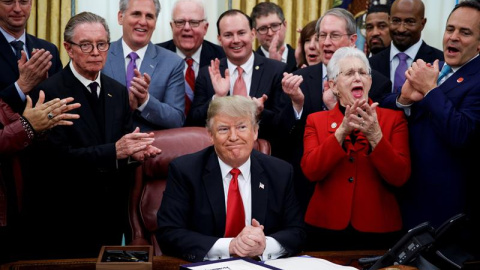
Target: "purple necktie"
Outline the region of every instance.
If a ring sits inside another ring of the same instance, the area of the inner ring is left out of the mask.
[[[131,84],[131,82],[134,76],[134,69],[138,68],[137,67],[135,61],[139,58],[137,54],[135,52],[131,52],[127,57],[131,58],[130,59],[130,61],[127,67],[126,76],[126,83],[127,89],[129,89]]]
[[[405,73],[408,67],[407,63],[408,55],[402,52],[401,52],[396,55],[399,60],[399,63],[395,71],[393,92],[400,92],[403,85],[406,79],[405,77]]]

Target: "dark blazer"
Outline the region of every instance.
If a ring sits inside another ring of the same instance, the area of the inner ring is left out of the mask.
[[[281,82],[286,65],[278,61],[266,58],[254,53],[254,62],[251,86],[249,96],[258,98],[265,94],[269,97],[265,103],[265,108],[261,116],[261,120],[260,137],[269,139],[266,133],[274,127],[278,113],[282,110],[286,100],[286,96],[283,92]],[[196,81],[194,100],[189,114],[187,118],[187,124],[195,126],[205,126],[206,122],[207,112],[209,104],[215,92],[209,74],[208,67],[204,67],[200,71]],[[220,60],[220,71],[223,77],[225,75],[225,71],[228,67],[226,57]]]
[[[10,105],[15,112],[23,112],[25,104],[21,99],[14,84],[20,76],[16,57],[10,45],[7,41],[3,34],[0,34],[0,96],[6,103]],[[61,70],[63,68],[57,47],[51,43],[28,34],[26,34],[26,45],[29,57],[31,51],[36,48],[39,49],[44,49],[50,52],[53,57],[51,61],[52,65],[48,72],[49,77]]]
[[[180,157],[171,162],[169,169],[167,184],[162,203],[157,216],[159,228],[157,238],[163,252],[191,261],[202,261],[207,253],[218,239],[224,237],[226,216],[225,201],[221,172],[217,156],[213,145],[196,153]],[[280,160],[253,150],[251,159],[252,218],[257,219],[264,227],[264,235],[273,237],[285,248],[288,257],[300,251],[300,247],[306,238],[303,226],[302,216],[293,191],[292,172],[291,166]],[[263,183],[263,189],[258,186]]]
[[[72,97],[83,106],[71,112],[80,114],[80,119],[74,121],[73,126],[58,126],[52,129],[43,150],[39,152],[38,164],[42,166],[37,172],[36,182],[29,182],[30,194],[35,199],[29,206],[38,212],[31,213],[33,218],[32,225],[41,228],[42,235],[37,236],[49,235],[48,241],[40,241],[42,247],[39,252],[52,252],[44,256],[68,257],[96,256],[102,245],[121,245],[121,237],[127,227],[127,211],[128,189],[132,179],[132,167],[128,165],[126,160],[117,160],[115,143],[123,136],[133,130],[127,90],[123,85],[101,73],[101,88],[99,101],[105,105],[96,117],[87,99],[87,89],[73,74],[68,64],[61,72],[41,83],[38,88],[44,89],[47,99]],[[41,215],[41,222],[35,219],[36,215]],[[39,185],[37,179],[43,179]]]
[[[222,47],[218,45],[212,43],[206,40],[204,40],[202,44],[202,49],[200,55],[200,68],[210,65],[210,61],[215,59],[216,58],[221,59],[225,57],[225,54]],[[173,39],[162,43],[155,44],[161,47],[165,48],[173,52],[176,52],[176,48]]]
[[[368,59],[370,63],[372,70],[376,70],[389,79],[390,79],[390,72],[391,74],[390,65],[390,56],[391,46],[390,46],[373,56]],[[421,59],[428,63],[433,63],[436,59],[443,61],[444,57],[443,52],[435,48],[428,45],[423,41],[415,57],[414,62],[419,59]],[[392,92],[392,87],[390,87],[389,91],[384,91],[386,92],[381,93],[381,97]]]
[[[290,73],[293,72],[298,69],[295,56],[295,49],[294,49],[288,44],[286,44],[288,52],[287,56],[287,60],[286,64],[287,66],[285,71]],[[265,55],[261,49],[261,46],[259,46],[255,52],[264,57],[265,57]]]
[[[435,228],[451,217],[461,212],[473,213],[478,218],[479,209],[478,192],[480,186],[472,175],[477,175],[478,158],[472,158],[472,154],[479,152],[480,102],[480,57],[477,56],[454,73],[443,83],[429,92],[425,98],[411,106],[411,114],[407,119],[409,124],[412,166],[412,175],[404,190],[401,203],[404,221],[407,229],[429,220]],[[391,94],[385,98],[385,105],[389,108],[395,108],[396,94]]]

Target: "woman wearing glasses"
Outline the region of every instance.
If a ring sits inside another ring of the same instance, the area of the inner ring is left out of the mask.
[[[304,151],[301,166],[306,177],[311,181],[316,183],[314,193],[309,203],[305,217],[308,228],[308,248],[317,250],[322,249],[334,250],[361,249],[386,249],[395,243],[401,235],[402,224],[400,212],[395,195],[395,190],[406,182],[410,174],[410,160],[407,124],[403,112],[380,108],[367,97],[372,82],[368,60],[362,51],[349,47],[343,47],[336,51],[329,62],[327,69],[330,87],[338,100],[336,107],[331,110],[310,114],[307,119],[304,138]]]

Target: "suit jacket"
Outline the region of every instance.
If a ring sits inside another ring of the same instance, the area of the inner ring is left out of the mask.
[[[15,112],[23,112],[25,105],[18,93],[14,84],[20,76],[16,57],[10,45],[7,41],[3,34],[0,34],[0,68],[3,72],[0,72],[0,98],[10,105]],[[52,65],[48,72],[49,77],[61,70],[63,68],[57,47],[51,43],[28,34],[26,34],[26,45],[29,55],[32,50],[36,48],[41,49],[43,48],[51,53],[53,57],[51,61]]]
[[[265,108],[261,116],[261,120],[260,137],[269,139],[271,134],[267,134],[276,126],[276,118],[286,102],[286,96],[283,92],[281,82],[286,65],[278,61],[266,58],[254,53],[254,64],[249,96],[258,98],[265,94],[269,97],[265,103]],[[200,71],[196,80],[194,100],[191,109],[187,118],[187,124],[195,126],[205,126],[206,122],[208,106],[215,92],[209,74],[208,67],[204,67]],[[225,76],[225,71],[228,67],[226,58],[221,59],[219,68],[222,76]]]
[[[220,167],[214,147],[211,146],[196,153],[180,157],[171,162],[164,197],[157,216],[159,228],[157,236],[163,252],[191,261],[202,261],[207,253],[218,239],[224,237],[226,215],[224,191]],[[257,219],[264,227],[264,235],[274,237],[285,249],[288,256],[292,255],[298,252],[305,238],[302,217],[293,191],[292,168],[286,163],[278,159],[265,155],[253,150],[251,157],[252,218]],[[264,183],[264,188],[259,188],[260,183]]]
[[[412,173],[411,180],[405,185],[402,203],[404,218],[408,229],[428,220],[435,228],[451,217],[461,212],[471,213],[475,218],[479,218],[478,182],[471,177],[477,173],[478,159],[472,158],[471,154],[479,152],[480,102],[480,57],[477,56],[454,73],[444,82],[429,92],[425,98],[411,106],[411,114],[408,118],[412,159]],[[385,98],[385,106],[395,108],[396,94],[391,94]]]
[[[146,106],[141,113],[138,109],[134,114],[134,126],[140,126],[142,131],[146,131],[171,128],[179,127],[183,126],[185,118],[184,112],[185,102],[184,98],[185,88],[183,71],[184,65],[183,61],[175,54],[150,42],[139,70],[141,74],[148,73],[151,78],[149,89],[150,98]],[[111,44],[108,54],[107,61],[102,71],[105,75],[109,76],[124,85],[126,85],[126,77],[125,60],[122,45],[122,38]]]
[[[373,56],[368,59],[370,63],[372,70],[376,70],[389,79],[390,79],[391,68],[390,61],[390,56],[391,46],[390,46]],[[414,62],[421,59],[428,63],[432,63],[437,59],[443,61],[444,57],[443,52],[435,48],[428,45],[423,41],[415,57]],[[392,93],[392,86],[390,89],[382,89],[385,91],[378,93],[380,97],[384,97],[386,95]]]
[[[83,106],[71,112],[81,115],[71,126],[57,126],[50,131],[48,141],[36,152],[39,156],[36,160],[38,167],[28,184],[30,227],[37,227],[43,234],[36,234],[34,230],[30,240],[33,247],[37,243],[42,246],[32,250],[48,257],[72,257],[95,256],[102,245],[121,245],[121,237],[127,227],[127,211],[128,189],[133,179],[133,168],[127,164],[127,160],[117,160],[115,143],[123,136],[133,130],[127,90],[124,86],[104,74],[100,74],[101,88],[99,101],[104,104],[99,116],[95,116],[94,110],[88,101],[86,93],[87,89],[73,74],[68,64],[64,70],[41,83],[38,88],[45,91],[47,99],[72,97]]]
[[[396,231],[402,229],[402,223],[400,211],[393,188],[402,186],[410,176],[410,160],[407,122],[402,112],[380,108],[376,110],[383,137],[373,151],[365,136],[360,132],[356,133],[356,140],[353,145],[349,134],[341,146],[333,134],[343,121],[344,116],[337,103],[335,109],[309,114],[305,130],[305,149],[301,165],[305,176],[311,181],[316,183],[315,190],[307,209],[305,221],[313,226],[335,230],[344,230],[350,224],[357,230],[363,232],[375,232],[380,233]]]
[[[202,44],[202,49],[200,53],[200,62],[199,64],[200,68],[210,65],[210,61],[215,59],[216,58],[221,59],[225,57],[225,54],[222,47],[218,45],[212,43],[206,40],[204,40]],[[164,48],[176,53],[176,48],[173,39],[162,43],[155,44],[157,45]]]
[[[290,73],[293,72],[298,69],[295,56],[295,49],[294,49],[288,44],[286,44],[288,52],[287,57],[287,63],[286,61],[287,66],[285,71]],[[260,45],[255,52],[264,57],[266,57],[262,50],[261,49]]]

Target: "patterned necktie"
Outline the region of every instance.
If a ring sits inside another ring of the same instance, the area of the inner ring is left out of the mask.
[[[193,100],[195,88],[195,74],[193,68],[193,62],[194,62],[192,58],[185,58],[185,60],[187,64],[187,68],[185,74],[185,80],[187,83],[185,91],[185,115],[187,115],[189,111]]]
[[[234,84],[233,91],[233,95],[237,95],[248,96],[247,93],[245,81],[243,79],[243,72],[244,70],[239,66],[238,65],[237,70],[238,76]]]
[[[441,80],[448,75],[452,70],[452,69],[448,64],[444,64],[440,73],[437,81],[437,85],[439,85],[444,82]]]
[[[225,230],[225,237],[236,237],[242,230],[245,226],[245,215],[243,203],[240,192],[238,186],[238,176],[240,173],[240,169],[234,168],[229,172],[232,176],[230,183],[228,192],[227,205],[226,223]]]
[[[126,83],[127,89],[130,88],[132,79],[133,79],[134,75],[134,69],[138,68],[137,67],[136,64],[136,60],[140,57],[134,52],[131,52],[128,56],[130,59],[130,61],[127,67],[126,76]]]
[[[21,57],[21,52],[23,49],[23,47],[24,43],[22,41],[18,40],[19,41],[14,41],[10,42],[11,45],[15,50],[17,60],[19,60]]]
[[[402,52],[401,52],[396,55],[399,60],[399,63],[395,71],[394,80],[394,86],[393,91],[396,92],[400,92],[403,85],[406,79],[405,77],[405,73],[408,67],[407,63],[408,55]]]

